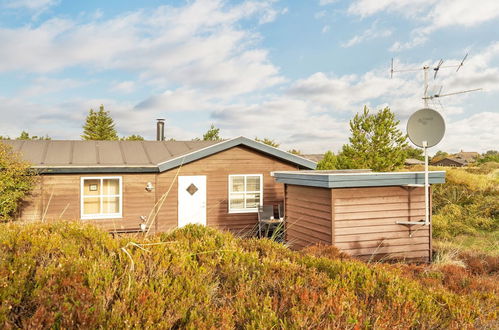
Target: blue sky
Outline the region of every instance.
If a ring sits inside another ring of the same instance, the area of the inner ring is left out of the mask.
[[[387,105],[397,114],[403,130],[410,114],[422,107],[422,72],[397,73],[391,80],[389,74],[390,62],[393,57],[396,69],[420,68],[424,65],[434,65],[442,58],[447,66],[456,64],[469,52],[465,65],[456,73],[454,69],[441,70],[436,80],[431,79],[430,91],[437,91],[442,85],[443,93],[479,88],[483,91],[444,98],[430,104],[446,118],[447,132],[442,143],[432,149],[477,151],[499,149],[499,2],[495,0],[419,0],[387,0],[231,1],[209,0],[187,1],[138,1],[0,0],[0,135],[18,136],[22,130],[59,139],[79,139],[87,111],[102,104],[111,112],[120,135],[140,134],[151,140],[155,135],[155,118],[167,118],[166,135],[178,139],[189,139],[200,136],[212,123],[221,128],[222,137],[249,136],[268,137],[281,143],[283,149],[296,148],[308,153],[336,151],[349,140],[348,121],[367,104],[374,111]]]

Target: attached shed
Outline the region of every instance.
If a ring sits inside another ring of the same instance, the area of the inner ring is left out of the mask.
[[[424,172],[397,172],[383,173],[351,171],[290,171],[273,173],[276,181],[285,185],[286,239],[292,248],[299,249],[316,244],[333,244],[345,252],[357,257],[369,259],[391,258],[414,259],[425,261],[431,260],[431,225],[424,225],[425,211],[424,186]],[[445,171],[436,171],[429,174],[429,184],[445,183]]]

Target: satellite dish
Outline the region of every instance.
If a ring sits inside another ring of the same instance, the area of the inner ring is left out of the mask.
[[[407,134],[412,143],[420,147],[424,147],[423,141],[427,142],[426,148],[433,147],[441,141],[445,132],[445,123],[443,117],[435,110],[427,108],[423,108],[412,114],[407,123]]]

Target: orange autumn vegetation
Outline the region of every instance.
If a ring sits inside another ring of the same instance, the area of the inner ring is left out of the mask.
[[[107,233],[94,227],[77,223],[62,222],[50,224],[2,224],[0,233],[0,328],[125,328],[297,328],[464,328],[479,327],[494,328],[497,324],[498,288],[496,259],[474,265],[470,257],[470,267],[366,263],[352,259],[332,247],[313,247],[301,252],[294,252],[279,244],[268,240],[244,239],[206,227],[190,226],[150,238],[126,237],[114,239]]]

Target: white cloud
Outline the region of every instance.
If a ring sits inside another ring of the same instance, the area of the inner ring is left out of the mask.
[[[407,42],[397,42],[392,45],[391,50],[394,51],[409,49],[422,44],[428,39],[428,35],[436,30],[447,27],[456,26],[460,26],[469,27],[478,25],[485,22],[493,20],[499,17],[499,1],[495,0],[480,0],[479,2],[472,0],[366,0],[358,0],[349,6],[348,11],[351,14],[360,16],[364,18],[382,12],[396,13],[419,22],[420,26],[412,31],[411,41]]]
[[[371,26],[369,29],[365,30],[362,34],[358,35],[355,36],[346,42],[342,44],[342,47],[346,47],[345,48],[353,46],[365,41],[370,40],[377,38],[387,37],[391,35],[392,31],[388,29],[379,28],[377,22],[375,21]]]
[[[389,51],[396,52],[397,52],[413,48],[417,46],[425,43],[428,39],[426,36],[419,33],[412,33],[411,40],[406,42],[395,42],[389,49]]]
[[[123,93],[130,93],[132,92],[136,89],[136,85],[134,81],[121,81],[123,82],[118,82],[114,84],[111,88],[111,90],[116,92]]]
[[[22,97],[28,98],[34,96],[45,95],[79,87],[89,84],[91,82],[86,82],[78,80],[66,78],[58,79],[50,78],[41,76],[33,79],[31,84],[26,88],[22,90],[17,94]]]
[[[416,82],[409,80],[405,80],[400,77],[390,79],[387,72],[377,71],[373,71],[360,76],[352,75],[338,76],[329,76],[321,72],[316,73],[305,79],[296,81],[291,87],[288,94],[300,98],[310,100],[318,104],[332,108],[336,111],[343,112],[353,112],[360,111],[363,105],[375,99],[388,100],[398,97],[402,97],[406,98],[414,95],[414,92],[417,87]]]
[[[171,112],[188,111],[211,110],[215,110],[218,106],[213,100],[214,95],[212,95],[195,90],[189,89],[181,89],[183,88],[175,90],[168,90],[161,94],[152,96],[136,105],[135,108],[142,111],[156,111]]]
[[[363,17],[367,17],[382,11],[394,12],[402,14],[408,17],[412,17],[426,10],[431,5],[438,1],[436,0],[357,0],[350,5],[347,12]]]
[[[271,1],[249,2],[226,8],[221,0],[199,0],[184,7],[178,8],[163,6],[151,11],[140,11],[130,13],[110,19],[82,23],[67,19],[55,18],[44,22],[36,27],[0,28],[0,59],[0,72],[21,71],[44,73],[56,72],[72,67],[81,66],[95,70],[117,69],[134,71],[140,74],[141,79],[152,80],[166,88],[173,85],[199,86],[230,95],[245,93],[274,85],[283,81],[276,67],[269,62],[267,52],[256,47],[259,36],[254,33],[238,28],[238,21],[255,17],[262,22],[272,21],[277,14],[271,6]]]
[[[348,126],[343,120],[336,119],[330,114],[325,113],[326,109],[307,101],[285,97],[276,96],[264,102],[247,105],[233,105],[214,112],[213,118],[224,135],[233,136],[243,135],[252,138],[257,136],[261,138],[266,137],[281,143],[281,148],[285,150],[295,148],[310,153],[320,153],[330,149],[338,150],[347,138]]]
[[[330,27],[329,25],[325,25],[322,29],[321,33],[322,31],[322,33],[326,33],[330,31]]]
[[[433,30],[444,27],[458,25],[469,27],[474,26],[499,17],[499,1],[495,0],[482,0],[478,1],[470,0],[443,0],[438,2],[429,10],[428,19],[432,22],[428,29]]]
[[[448,120],[446,124],[446,133],[441,143],[433,149],[438,150],[445,150],[451,152],[457,152],[461,150],[468,151],[478,151],[483,152],[487,150],[497,150],[499,143],[499,113],[495,112],[481,112],[460,120]]]

